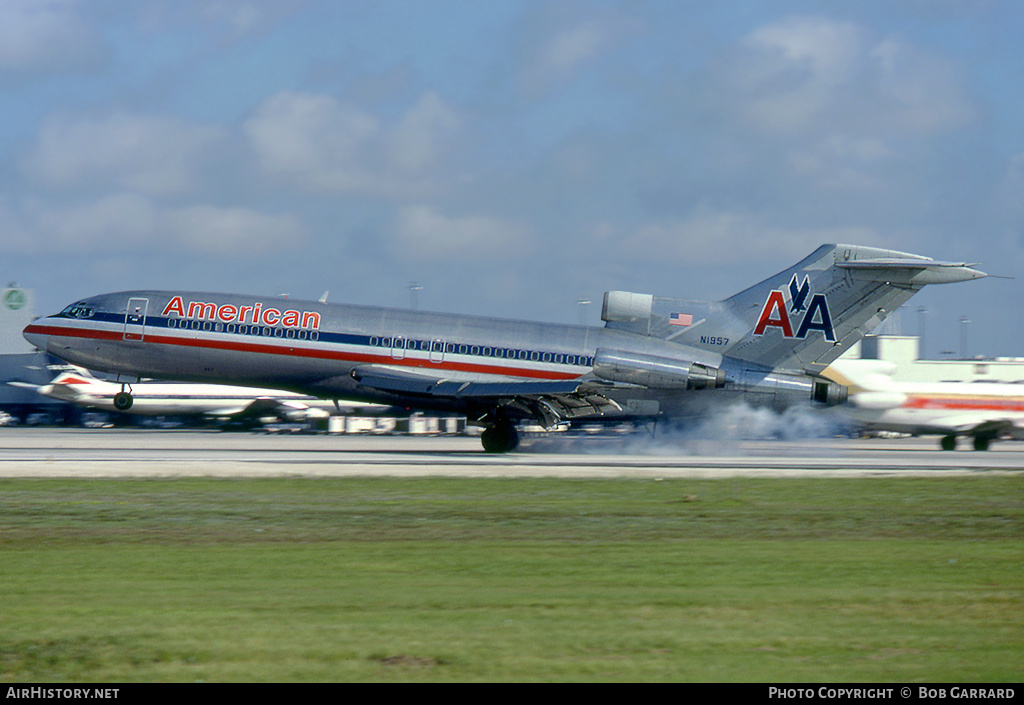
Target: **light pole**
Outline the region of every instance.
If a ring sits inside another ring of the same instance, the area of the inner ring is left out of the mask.
[[[926,318],[927,310],[924,306],[918,307],[919,319],[919,344],[918,359],[927,359],[926,352]]]
[[[582,326],[586,325],[586,307],[592,302],[588,299],[584,298],[580,298],[577,303],[579,307],[579,317],[580,325]]]

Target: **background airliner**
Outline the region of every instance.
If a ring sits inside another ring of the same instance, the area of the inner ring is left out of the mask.
[[[908,433],[916,435],[942,435],[941,448],[954,451],[959,436],[972,437],[975,450],[986,450],[992,441],[1003,436],[1018,437],[1024,436],[1024,386],[1001,383],[940,382],[936,383],[900,382],[894,380],[896,364],[883,360],[845,359],[834,362],[823,375],[848,387],[850,391],[847,412],[852,418],[872,429]]]
[[[120,381],[141,377],[270,387],[319,396],[460,413],[485,429],[481,436],[485,450],[501,453],[518,445],[517,423],[530,420],[546,427],[575,419],[619,418],[667,419],[702,414],[712,402],[736,400],[779,408],[812,401],[834,405],[846,400],[846,387],[819,375],[830,363],[927,284],[965,281],[987,276],[964,263],[945,262],[889,250],[848,245],[823,245],[801,262],[719,303],[676,299],[624,292],[606,292],[602,314],[605,327],[586,327],[231,294],[167,291],[132,291],[89,297],[26,327],[24,336],[39,348],[79,366],[120,375]],[[131,405],[132,398],[126,386],[114,401],[122,409]]]
[[[288,421],[305,422],[327,419],[331,414],[350,410],[379,411],[388,408],[379,405],[329,401],[308,395],[279,390],[212,384],[142,382],[132,385],[133,404],[126,410],[115,405],[115,398],[121,391],[122,385],[97,378],[82,369],[61,373],[48,384],[39,386],[36,390],[39,394],[87,408],[111,412],[120,411],[149,416],[200,416],[225,420],[259,419],[273,417]]]

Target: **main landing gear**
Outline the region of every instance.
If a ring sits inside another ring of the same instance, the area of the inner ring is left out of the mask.
[[[124,412],[130,409],[133,404],[133,398],[130,385],[123,383],[120,392],[115,394],[113,398],[113,404],[116,410]]]
[[[977,435],[973,437],[973,448],[977,451],[984,451],[988,450],[994,437],[990,435]],[[958,438],[954,435],[950,434],[942,437],[940,444],[942,449],[946,451],[952,451],[956,449]]]
[[[514,425],[509,422],[500,422],[486,427],[482,433],[481,440],[484,450],[489,453],[503,453],[512,451],[519,445],[519,435]]]

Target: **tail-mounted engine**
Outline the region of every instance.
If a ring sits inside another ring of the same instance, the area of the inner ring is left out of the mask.
[[[799,403],[811,401],[830,406],[842,405],[848,399],[848,390],[846,386],[815,376],[777,372],[746,370],[735,379],[730,377],[727,388],[743,393],[746,399],[755,405],[771,406],[780,409]]]
[[[768,406],[782,409],[795,404],[811,401],[834,407],[845,402],[849,393],[847,387],[832,381],[810,375],[750,369],[727,374],[726,370],[691,361],[602,348],[595,352],[593,371],[596,377],[609,381],[636,385],[656,390],[675,391],[723,388],[728,391],[741,392],[748,401],[756,406]]]
[[[694,362],[616,350],[597,349],[594,360],[593,371],[596,376],[606,380],[639,385],[654,389],[706,389],[723,387],[726,383],[724,370]]]
[[[814,388],[812,400],[830,406],[834,406],[842,404],[846,402],[848,398],[848,388],[833,381],[818,378],[814,378],[813,384]]]

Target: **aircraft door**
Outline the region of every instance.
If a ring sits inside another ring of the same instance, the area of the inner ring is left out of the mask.
[[[406,339],[402,336],[396,336],[392,338],[391,349],[391,355],[393,359],[399,360],[404,358],[406,353]]]
[[[123,335],[123,340],[134,341],[143,341],[144,339],[146,318],[149,302],[147,298],[131,298],[128,303],[125,317],[125,321]]]
[[[445,350],[445,341],[438,339],[432,340],[429,357],[431,363],[439,364],[443,362]]]

